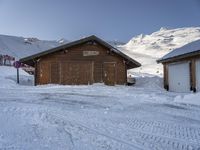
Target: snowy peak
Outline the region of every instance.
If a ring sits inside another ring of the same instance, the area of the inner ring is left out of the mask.
[[[65,44],[69,42],[69,41],[64,38],[62,38],[56,41],[60,44]]]
[[[165,31],[169,29],[166,27],[161,27],[159,31]]]
[[[156,60],[161,58],[168,53],[177,48],[179,48],[187,44],[200,39],[200,27],[191,27],[187,28],[181,28],[173,29],[161,28],[160,30],[148,35],[145,35],[141,34],[137,36],[132,38],[127,44],[118,46],[119,49],[134,59],[138,60],[142,65],[142,67],[132,70],[135,73],[147,73],[159,75],[162,75],[162,65],[156,63]]]
[[[40,40],[36,38],[24,38],[24,42],[29,44],[33,44],[34,42],[38,42]]]
[[[117,46],[122,45],[126,44],[122,42],[117,40],[112,40],[114,41],[107,41],[108,43],[114,47],[119,47]]]
[[[160,30],[149,35],[139,35],[133,38],[126,44],[121,47],[124,48],[130,51],[130,52],[134,52],[142,54],[144,54],[152,56],[159,58],[166,54],[167,53],[172,50],[180,47],[196,40],[200,39],[200,27],[192,27],[188,28],[183,28],[173,29],[161,28]]]
[[[145,35],[141,34],[131,39],[128,43],[129,44],[138,43],[142,43],[143,39],[144,39]]]

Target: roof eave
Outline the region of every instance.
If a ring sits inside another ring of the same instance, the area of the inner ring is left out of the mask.
[[[127,64],[127,69],[130,70],[128,69],[132,69],[136,68],[141,67],[141,64],[140,64],[130,63],[132,64]]]
[[[157,60],[157,63],[166,63],[172,61],[176,61],[177,60],[186,58],[196,56],[194,55],[199,55],[200,54],[200,50],[193,52],[180,55],[168,58],[164,59],[161,59]]]
[[[93,38],[97,38],[93,35],[92,36],[85,38],[75,41],[59,46],[45,51],[35,54],[32,55],[27,57],[22,58],[18,61],[23,62],[33,59],[36,59],[45,55],[55,52],[60,51],[64,49],[75,45],[79,43],[80,42],[85,42],[91,39],[92,40]]]
[[[33,61],[45,55],[59,51],[63,51],[62,50],[76,45],[79,44],[92,40],[96,40],[98,42],[111,50],[113,50],[113,52],[117,53],[121,56],[125,58],[126,60],[131,62],[134,65],[130,65],[132,66],[132,68],[140,67],[141,65],[141,64],[128,56],[116,48],[115,48],[106,42],[99,38],[94,35],[93,35],[89,37],[88,37],[72,42],[66,44],[50,49],[46,51],[41,52],[37,54],[32,55],[21,59],[19,61],[22,63],[30,61]]]

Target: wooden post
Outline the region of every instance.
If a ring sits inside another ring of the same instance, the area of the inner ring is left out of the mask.
[[[168,66],[165,62],[165,64],[163,64],[163,68],[164,72],[163,70],[164,76],[164,82],[163,80],[164,84],[164,87],[168,92],[169,88],[168,77]]]
[[[19,68],[17,68],[17,84],[19,84]]]
[[[196,63],[194,59],[191,61],[191,67],[190,71],[192,72],[190,72],[191,78],[191,90],[193,90],[193,92],[196,92]]]
[[[125,85],[128,85],[127,78],[127,74],[128,76],[127,71],[127,65],[125,61],[124,60],[125,69],[124,67],[125,71]]]
[[[37,61],[34,61],[35,65],[34,68],[35,66],[34,73],[34,86],[38,85],[37,84],[37,76],[38,78],[37,73],[37,69],[38,65],[37,67]]]

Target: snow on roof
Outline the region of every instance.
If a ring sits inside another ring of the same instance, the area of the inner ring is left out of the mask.
[[[200,40],[196,40],[198,41],[195,41],[185,45],[185,46],[178,48],[172,51],[164,56],[160,59],[161,61],[164,60],[174,57],[190,53],[198,51],[200,51]]]

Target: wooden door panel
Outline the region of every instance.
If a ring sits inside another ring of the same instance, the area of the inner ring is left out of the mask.
[[[68,85],[67,84],[69,85],[71,82],[71,77],[70,70],[69,65],[70,67],[69,63],[66,63],[62,62],[61,65],[61,84],[62,84],[66,85],[64,84]]]
[[[78,77],[79,81],[78,82],[82,84],[92,84],[93,73],[92,66],[93,68],[92,63],[84,63],[80,65],[79,66],[79,73]]]
[[[40,65],[39,69],[40,67],[39,74],[39,84],[48,84],[50,81],[50,67],[49,62],[41,62]]]
[[[104,63],[103,66],[103,80],[106,85],[115,85],[116,81],[116,67],[115,69],[116,65],[115,63]]]
[[[61,83],[64,84],[72,85],[87,84],[92,84],[93,78],[93,69],[92,71],[93,65],[91,62],[63,62],[61,65]]]
[[[50,71],[51,69],[50,74],[51,77],[50,80],[51,78],[50,83],[55,84],[59,84],[60,82],[60,63],[58,62],[51,62],[50,67]]]

